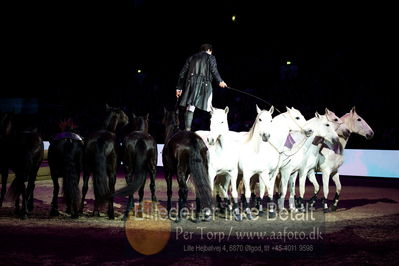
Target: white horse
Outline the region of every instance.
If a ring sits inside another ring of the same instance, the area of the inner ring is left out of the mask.
[[[309,128],[305,128],[306,120],[298,109],[286,107],[287,111],[278,115],[273,118],[272,127],[272,133],[268,142],[269,148],[269,152],[268,156],[264,161],[272,167],[271,172],[274,175],[270,178],[270,182],[268,190],[268,195],[266,199],[266,204],[273,201],[273,196],[275,180],[281,166],[286,161],[287,157],[291,152],[293,138],[291,134],[295,134],[295,132],[302,132],[308,136],[312,134],[313,130]],[[262,181],[259,182],[259,196],[257,199],[255,190],[258,180],[255,176],[250,179],[251,185],[252,197],[255,202],[256,206],[259,211],[259,215],[263,215],[263,203],[262,203],[265,192],[265,187]],[[269,216],[271,217],[275,216],[274,209],[269,209]],[[270,205],[271,208],[274,205]]]
[[[219,192],[227,205],[229,201],[228,187],[233,176],[236,178],[238,170],[237,166],[238,158],[238,147],[232,137],[229,130],[227,116],[230,108],[220,109],[211,107],[210,131],[196,131],[197,134],[201,136],[208,148],[208,153],[209,157],[208,164],[208,170],[210,181],[212,191],[213,191],[215,182],[215,177],[223,178],[223,182],[218,181],[216,185],[217,195],[217,200],[219,204],[219,207],[222,207],[221,202],[222,199],[219,196]]]
[[[250,180],[252,176],[259,175],[259,181],[262,188],[267,187],[268,191],[270,191],[270,187],[273,180],[273,171],[278,163],[278,158],[269,156],[273,149],[271,145],[266,145],[271,135],[272,121],[273,121],[272,114],[274,110],[273,106],[268,110],[260,110],[258,106],[256,106],[257,112],[257,116],[249,132],[242,134],[240,134],[241,140],[236,143],[239,145],[239,153],[238,168],[240,173],[242,173],[242,180],[244,184],[245,194],[244,208],[248,219],[252,219],[252,214],[248,204],[250,200],[251,193],[250,186]],[[232,194],[234,202],[233,205],[233,213],[236,220],[240,220],[242,219],[238,205],[237,178],[232,177],[231,182]]]
[[[288,182],[290,183],[290,187],[289,210],[296,210],[294,201],[295,191],[295,185],[297,174],[299,175],[300,189],[300,194],[305,193],[301,189],[301,185],[306,179],[307,174],[309,171],[317,166],[317,160],[319,152],[324,139],[333,143],[338,141],[338,136],[334,129],[332,124],[328,120],[326,116],[316,113],[314,118],[308,120],[305,126],[314,130],[313,135],[309,137],[305,135],[302,136],[300,141],[294,144],[294,146],[291,151],[291,154],[287,155],[288,162],[280,168],[281,180],[280,186],[281,194],[278,200],[278,207],[280,210],[284,209],[284,202],[288,186]]]
[[[355,107],[353,107],[350,112],[339,118],[332,112],[326,109],[326,115],[329,121],[336,125],[336,131],[339,137],[339,145],[335,147],[326,142],[318,156],[318,170],[322,172],[323,190],[322,204],[324,212],[328,212],[328,206],[327,202],[329,190],[329,178],[332,177],[336,187],[336,191],[331,210],[336,211],[342,186],[340,182],[338,170],[344,161],[343,152],[349,139],[350,133],[355,133],[365,137],[366,139],[370,139],[374,136],[374,132],[364,119],[356,113]],[[316,178],[314,169],[308,172],[308,177],[314,186],[315,193],[309,202],[311,206],[315,203],[319,189],[319,185]]]

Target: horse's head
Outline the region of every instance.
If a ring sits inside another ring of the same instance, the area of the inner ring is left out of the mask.
[[[367,139],[371,139],[374,135],[374,133],[370,126],[369,126],[365,120],[356,113],[355,107],[353,107],[349,113],[345,114],[342,118],[342,119],[348,127],[349,128],[351,132],[356,133],[360,135],[365,137]]]
[[[325,116],[326,116],[328,121],[333,125],[334,129],[337,133],[340,137],[341,136],[346,139],[350,136],[351,131],[350,130],[341,118],[340,118],[333,112],[326,108],[325,109]]]
[[[287,110],[284,114],[286,124],[289,128],[289,131],[299,131],[303,132],[306,136],[308,136],[312,135],[313,131],[311,128],[305,128],[305,125],[307,121],[304,117],[301,112],[293,107],[289,108],[290,107],[286,107],[286,111]]]
[[[227,115],[229,111],[229,106],[224,109],[220,109],[212,107],[211,108],[210,130],[207,140],[210,145],[214,145],[217,139],[224,133],[228,132],[229,130],[228,124]]]
[[[12,125],[12,115],[9,113],[1,113],[0,116],[0,138],[8,135],[11,133]]]
[[[253,134],[259,134],[262,140],[262,141],[266,142],[269,140],[271,131],[273,118],[272,119],[272,114],[274,110],[274,106],[273,106],[268,110],[262,110],[256,105],[257,112],[257,116],[252,130],[253,130]]]
[[[179,111],[178,109],[174,110],[167,110],[164,106],[164,111],[163,116],[162,123],[165,127],[174,126],[179,127]]]
[[[131,121],[132,127],[132,131],[141,131],[147,133],[148,133],[149,115],[149,114],[144,115],[146,116],[136,116],[133,112]]]
[[[118,125],[123,126],[127,125],[129,121],[129,119],[125,112],[120,108],[114,107],[110,107],[107,103],[106,108],[106,114],[105,125],[104,123],[105,128],[111,130],[111,131],[115,131]]]
[[[329,141],[333,143],[337,143],[339,140],[338,136],[332,124],[327,118],[325,115],[321,115],[316,112],[315,117],[309,120],[305,126],[305,127],[309,127],[313,129],[314,130],[313,134],[318,137],[321,137],[318,139],[322,140],[323,139]]]

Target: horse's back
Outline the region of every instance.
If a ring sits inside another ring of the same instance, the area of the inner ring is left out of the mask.
[[[126,136],[124,140],[123,144],[125,151],[139,156],[145,157],[145,159],[157,161],[158,152],[157,151],[157,144],[154,138],[149,134],[144,132],[136,131],[135,131]]]

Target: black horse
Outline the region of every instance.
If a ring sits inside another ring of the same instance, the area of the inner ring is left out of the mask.
[[[129,119],[122,109],[118,108],[110,107],[107,104],[106,109],[106,116],[102,130],[97,131],[88,138],[85,149],[84,161],[83,180],[82,195],[80,212],[82,213],[84,208],[84,202],[86,194],[88,190],[88,183],[90,174],[93,174],[93,181],[95,200],[95,204],[93,214],[99,216],[99,207],[108,200],[108,217],[114,220],[113,197],[108,196],[114,192],[115,188],[117,165],[118,144],[115,133],[118,125],[125,126],[128,122]]]
[[[0,201],[0,207],[5,197],[8,174],[10,169],[15,173],[15,177],[8,191],[7,197],[15,202],[15,213],[20,215],[21,219],[26,219],[28,212],[32,211],[34,207],[33,204],[35,183],[37,174],[43,159],[44,153],[44,147],[42,139],[35,127],[25,127],[25,120],[19,126],[15,126],[16,119],[16,115],[7,113],[2,113],[0,120],[0,169],[2,176],[2,187]],[[19,203],[20,195],[22,198],[22,208],[20,209]],[[24,187],[27,180],[28,186]]]
[[[208,149],[200,136],[190,131],[181,131],[179,128],[179,117],[178,110],[169,111],[164,108],[164,115],[162,123],[165,127],[165,145],[163,149],[162,156],[166,182],[167,182],[167,209],[169,213],[171,209],[172,185],[172,176],[176,174],[179,186],[179,201],[177,221],[180,219],[181,209],[186,206],[188,192],[187,183],[189,176],[192,178],[195,188],[196,194],[196,223],[200,220],[201,207],[211,207],[211,189],[208,176]]]
[[[48,162],[53,183],[54,188],[50,214],[52,216],[59,216],[58,205],[58,195],[60,187],[58,181],[58,177],[63,177],[63,192],[67,208],[66,212],[71,214],[71,218],[77,218],[79,214],[78,214],[81,195],[80,196],[79,183],[80,175],[83,165],[83,160],[84,144],[83,140],[76,132],[76,126],[70,119],[61,122],[59,126],[62,131],[50,139],[50,145],[48,151]]]
[[[113,196],[129,196],[125,213],[124,219],[127,219],[128,215],[134,204],[133,194],[139,189],[139,203],[143,204],[144,189],[147,175],[149,174],[151,179],[150,188],[152,196],[153,209],[156,209],[157,199],[155,193],[156,188],[155,186],[156,170],[158,155],[156,140],[148,133],[148,113],[145,117],[141,116],[136,116],[133,114],[131,121],[131,126],[132,132],[125,137],[122,145],[123,153],[123,162],[128,186],[117,191]]]

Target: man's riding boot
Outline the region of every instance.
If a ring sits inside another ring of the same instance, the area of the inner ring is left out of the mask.
[[[187,110],[185,113],[185,127],[186,131],[191,131],[191,126],[193,118],[193,114],[195,113],[192,112]]]

